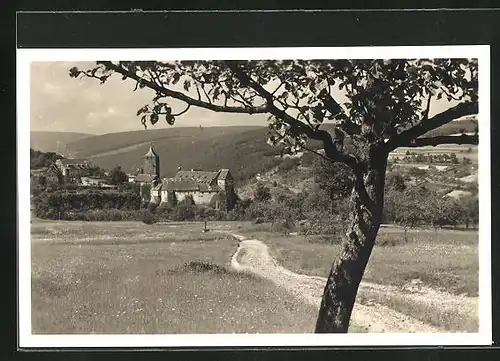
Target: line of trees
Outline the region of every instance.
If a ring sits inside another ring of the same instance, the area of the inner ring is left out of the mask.
[[[65,158],[59,154],[52,152],[43,152],[30,148],[30,169],[38,169],[42,168],[47,167],[54,163],[59,159]]]
[[[424,225],[431,226],[436,228],[448,226],[455,227],[459,225],[463,225],[467,228],[471,227],[476,228],[479,220],[479,208],[477,195],[466,196],[456,199],[442,195],[423,186],[409,187],[406,186],[402,177],[398,174],[393,173],[388,176],[387,180],[383,219],[385,223],[392,223],[401,225],[406,229]]]
[[[51,219],[80,220],[122,220],[116,215],[121,212],[128,212],[127,219],[131,218],[133,213],[130,212],[141,210],[141,199],[138,186],[130,184],[123,184],[117,189],[84,188],[73,184],[64,185],[54,188],[39,184],[33,183],[31,193],[33,197],[32,202],[35,214],[38,218]],[[90,219],[85,215],[98,212],[99,216],[92,217]]]

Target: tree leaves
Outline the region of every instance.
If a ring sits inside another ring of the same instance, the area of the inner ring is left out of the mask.
[[[76,67],[72,67],[71,69],[70,67],[69,73],[70,77],[75,78],[77,78],[82,72]]]
[[[173,85],[177,84],[180,79],[180,77],[181,77],[179,73],[174,73],[172,76],[172,83]]]
[[[136,115],[138,116],[144,113],[149,112],[149,107],[150,106],[146,105],[142,107],[137,111]]]
[[[258,60],[238,61],[237,66],[246,76],[242,78],[235,75],[226,61],[207,61],[133,62],[129,61],[113,62],[99,62],[97,67],[84,71],[71,67],[70,76],[75,78],[83,75],[105,81],[113,72],[117,63],[121,68],[122,79],[133,78],[138,79],[137,88],[142,89],[154,84],[174,92],[178,92],[198,101],[198,105],[210,109],[216,106],[222,108],[226,107],[239,108],[250,113],[254,107],[269,104],[280,109],[286,116],[280,116],[282,122],[287,123],[286,115],[303,124],[305,129],[314,129],[325,121],[347,121],[356,126],[345,132],[349,136],[356,136],[360,125],[369,121],[369,127],[377,130],[371,139],[376,141],[390,137],[422,120],[425,110],[425,103],[429,96],[438,100],[477,101],[477,81],[478,67],[476,59],[372,59],[351,60],[342,59],[338,60]],[[162,98],[167,98],[166,93],[156,90],[152,105],[140,109],[137,113],[143,123],[145,114],[148,122],[155,123],[164,115],[168,124],[174,124],[175,117],[189,111],[189,106],[176,114],[164,103],[157,103]],[[300,143],[301,131],[294,134],[287,133],[278,137],[280,143],[290,140],[291,148]],[[282,126],[272,130],[282,133],[286,127]],[[265,91],[257,91],[256,85]],[[169,93],[169,97],[178,98]]]
[[[157,113],[152,113],[150,116],[150,122],[153,126],[154,125],[158,122],[159,118]]]

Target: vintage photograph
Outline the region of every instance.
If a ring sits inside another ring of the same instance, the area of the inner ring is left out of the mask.
[[[29,301],[29,332],[33,335],[51,335],[312,334],[429,334],[428,340],[443,334],[479,334],[482,320],[480,283],[480,200],[480,169],[490,154],[480,154],[479,127],[483,138],[489,137],[489,119],[478,115],[483,96],[478,78],[484,66],[474,51],[468,56],[415,56],[413,51],[406,57],[373,52],[369,57],[289,57],[249,60],[238,56],[212,59],[129,60],[125,51],[121,60],[96,54],[93,60],[49,59],[29,61],[29,169],[30,237],[19,241],[29,276],[24,293]]]

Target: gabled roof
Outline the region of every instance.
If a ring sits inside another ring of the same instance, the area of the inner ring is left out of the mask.
[[[158,176],[157,175],[143,174],[138,174],[134,179],[135,182],[151,182],[158,178]]]
[[[173,178],[169,178],[171,179],[165,179],[163,182],[163,190],[172,191],[200,191],[200,188],[198,183],[192,179],[187,178],[183,179]]]
[[[44,173],[44,174],[48,174],[53,173],[59,176],[62,176],[62,174],[60,170],[55,164],[51,164]]]
[[[187,191],[216,192],[221,191],[216,182],[217,179],[225,179],[229,173],[229,169],[222,169],[218,171],[178,171],[176,175],[172,178],[164,180],[163,185],[163,190],[172,191]]]
[[[194,180],[198,183],[210,183],[216,179],[219,172],[207,171],[178,171],[174,178],[177,179],[190,179]]]

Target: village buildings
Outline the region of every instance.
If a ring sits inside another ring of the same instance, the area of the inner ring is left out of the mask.
[[[90,167],[90,162],[85,159],[58,159],[55,163],[64,178],[65,182],[79,181],[82,175],[83,171]]]
[[[150,145],[149,151],[143,156],[143,167],[140,173],[133,178],[133,182],[141,184],[141,196],[144,201],[159,204],[163,203],[172,204],[183,201],[186,197],[191,196],[195,204],[208,205],[216,209],[229,210],[234,207],[234,183],[232,175],[228,169],[221,169],[217,171],[204,171],[194,170],[186,171],[179,168],[177,173],[173,178],[160,179],[160,161],[159,157]]]
[[[195,204],[208,206],[218,209],[228,211],[234,207],[236,200],[236,195],[234,189],[234,180],[229,169],[220,169],[215,171],[183,170],[179,167],[176,174],[170,178],[160,178],[160,159],[151,145],[143,158],[143,164],[136,175],[129,175],[128,181],[139,185],[141,198],[143,202],[174,205],[190,197]],[[104,178],[94,178],[89,175],[92,165],[87,159],[59,159],[41,174],[47,184],[77,184],[83,187],[97,187],[101,188],[116,187],[107,183]]]
[[[92,165],[87,159],[67,159],[59,159],[45,170],[43,174],[40,174],[44,179],[47,184],[78,184],[82,186],[95,187],[105,187],[109,185],[106,185],[103,179],[95,178],[88,175],[90,168],[91,170]]]

